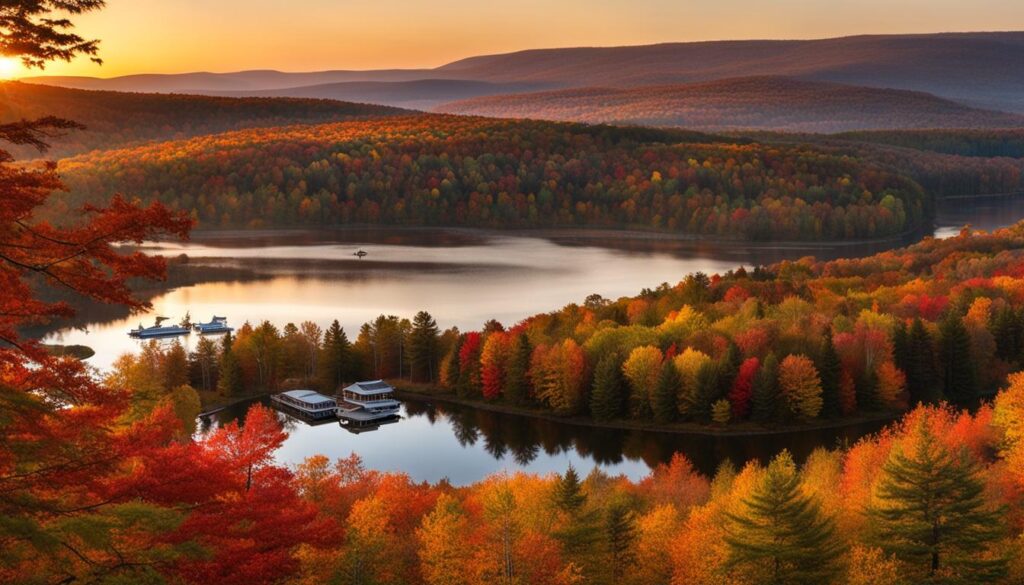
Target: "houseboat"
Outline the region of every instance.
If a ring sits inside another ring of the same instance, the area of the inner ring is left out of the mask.
[[[169,318],[164,317],[156,317],[154,326],[145,327],[140,323],[139,327],[128,332],[131,337],[142,339],[188,335],[191,328],[179,325],[165,326],[161,324]]]
[[[364,427],[378,426],[383,423],[397,418],[400,407],[400,402],[394,398],[394,388],[381,380],[358,382],[343,388],[337,407],[337,415],[342,425]]]
[[[301,389],[292,390],[272,395],[271,399],[274,403],[283,406],[304,416],[316,420],[334,418],[336,414],[337,401],[333,398],[324,395],[312,390]]]
[[[227,325],[227,321],[226,317],[213,316],[210,322],[206,323],[198,323],[194,325],[194,330],[201,334],[209,334],[224,333],[233,331],[233,328]]]

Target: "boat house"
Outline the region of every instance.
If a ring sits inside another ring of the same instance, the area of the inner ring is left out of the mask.
[[[337,401],[333,398],[311,390],[301,390],[292,390],[273,395],[270,398],[277,404],[285,406],[313,419],[333,418],[336,414]]]
[[[362,425],[379,423],[389,418],[397,417],[401,403],[394,398],[394,388],[381,380],[358,382],[344,388],[337,409],[337,416],[345,423],[351,423]]]

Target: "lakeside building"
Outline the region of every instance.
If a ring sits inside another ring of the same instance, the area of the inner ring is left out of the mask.
[[[369,426],[382,424],[388,420],[397,418],[401,404],[394,396],[394,388],[382,380],[374,380],[354,383],[344,388],[336,409],[337,415],[343,424],[358,426]]]
[[[315,420],[333,418],[336,414],[337,403],[336,399],[324,395],[312,390],[298,389],[300,390],[292,390],[272,395],[271,399],[277,404],[287,407]]]

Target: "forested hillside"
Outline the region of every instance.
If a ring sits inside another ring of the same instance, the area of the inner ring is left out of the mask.
[[[53,139],[48,157],[62,157],[98,149],[114,148],[145,141],[177,139],[244,128],[275,126],[300,123],[307,124],[399,114],[401,110],[386,107],[315,99],[278,99],[250,98],[238,99],[189,95],[160,95],[102,91],[90,91],[4,81],[0,86],[0,123],[51,116],[69,119],[85,126],[85,130],[73,130]],[[12,149],[17,156],[31,157],[40,156],[37,151],[27,146]]]
[[[867,238],[894,235],[921,225],[929,215],[929,203],[916,183],[847,155],[833,156],[811,147],[767,145],[694,133],[432,115],[229,133],[86,155],[63,161],[59,167],[72,193],[52,209],[61,217],[84,201],[100,201],[119,191],[159,200],[190,212],[206,227],[229,226],[336,225],[353,223],[503,227],[576,226],[631,227],[750,239]]]
[[[889,145],[947,154],[971,157],[995,157],[1024,158],[1024,129],[964,129],[946,130],[920,130],[849,132],[837,135],[838,138]]]
[[[435,110],[450,113],[504,117],[671,127],[711,130],[757,129],[803,132],[835,132],[865,129],[920,128],[971,128],[1024,126],[1024,116],[977,109],[921,92],[872,88],[778,77],[748,77],[679,85],[651,86],[623,89],[597,87],[533,93],[481,97],[441,105]]]

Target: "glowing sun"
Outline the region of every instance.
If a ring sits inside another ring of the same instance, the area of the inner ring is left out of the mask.
[[[0,57],[0,79],[10,79],[16,76],[20,72],[21,64],[19,60],[7,57]]]

